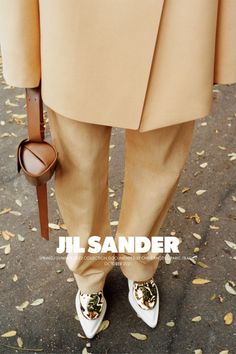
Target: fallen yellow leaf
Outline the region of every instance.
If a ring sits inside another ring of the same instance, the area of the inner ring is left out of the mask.
[[[146,340],[147,338],[147,336],[143,334],[137,333],[130,333],[131,336],[138,340]]]
[[[102,332],[100,331],[105,331],[109,326],[110,322],[108,320],[104,320],[104,322],[103,320],[97,332],[98,333]]]
[[[20,348],[24,347],[23,346],[23,341],[21,337],[18,337],[17,339],[17,343]]]
[[[1,337],[11,337],[15,336],[17,332],[14,330],[10,331],[9,331],[1,335]]]
[[[212,281],[209,281],[211,280],[200,278],[195,278],[197,279],[193,279],[192,282],[193,284],[197,285],[201,285],[206,284]]]
[[[201,319],[201,316],[197,316],[193,318],[192,317],[192,322],[197,322],[201,321],[202,317]]]
[[[168,322],[167,321],[166,326],[170,327],[174,327],[175,325],[174,321],[172,320]]]
[[[232,312],[228,312],[224,317],[224,323],[227,325],[231,325],[233,322],[233,313]]]

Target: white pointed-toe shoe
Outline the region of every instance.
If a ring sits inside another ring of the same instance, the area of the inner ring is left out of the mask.
[[[82,327],[87,338],[93,338],[96,334],[103,320],[106,311],[107,305],[106,300],[104,296],[103,291],[98,292],[89,294],[83,293],[79,290],[78,290],[75,301],[76,308],[79,320]]]
[[[158,321],[159,309],[159,294],[157,286],[152,278],[150,280],[143,282],[137,282],[130,280],[128,280],[129,291],[128,298],[131,305],[137,314],[137,316],[141,318],[149,327],[154,328],[156,327]]]

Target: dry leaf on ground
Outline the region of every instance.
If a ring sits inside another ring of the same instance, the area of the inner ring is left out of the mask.
[[[49,223],[48,225],[50,229],[57,230],[61,229],[60,228],[60,225],[52,223]]]
[[[146,340],[147,338],[148,337],[144,334],[139,333],[135,333],[131,332],[130,335],[134,338],[138,340]]]
[[[10,254],[11,250],[11,245],[9,244],[8,243],[5,247],[4,254],[5,252],[5,256],[6,255]]]
[[[231,281],[229,281],[225,284],[225,288],[229,294],[230,293],[232,295],[236,295],[236,289],[234,289],[235,285],[235,283]]]
[[[16,332],[17,333],[15,330],[11,330],[11,331],[6,332],[1,335],[1,337],[11,337],[16,336]]]
[[[236,250],[236,244],[233,242],[225,240],[225,243],[231,248],[235,250]]]
[[[67,277],[67,282],[70,283],[74,282],[75,279],[73,277],[69,277],[68,279]]]
[[[22,235],[18,234],[17,237],[20,242],[23,242],[25,239]]]
[[[201,321],[202,317],[201,319],[201,316],[197,316],[193,318],[192,317],[192,322],[197,322]]]
[[[111,221],[110,224],[112,226],[117,226],[118,225],[118,221]]]
[[[227,325],[231,325],[233,322],[233,313],[231,312],[227,312],[229,313],[225,314],[224,319],[224,323]]]
[[[199,196],[204,194],[207,190],[198,190],[197,192],[196,190],[196,195]]]
[[[11,239],[11,238],[15,236],[16,235],[7,230],[3,230],[2,233],[3,238],[7,241]]]
[[[201,235],[200,235],[196,233],[192,233],[195,238],[199,240],[202,238]]]
[[[11,208],[4,208],[1,212],[0,210],[0,215],[2,215],[11,211]]]
[[[23,341],[21,337],[18,337],[17,339],[17,343],[20,348],[24,347],[23,346]]]
[[[185,187],[182,189],[182,193],[185,193],[189,191],[190,189],[190,187]]]
[[[186,211],[183,207],[179,206],[177,208],[180,213],[185,213]]]
[[[171,254],[166,253],[168,254],[166,254],[164,260],[165,258],[165,263],[168,264],[170,264],[172,259],[170,255]]]
[[[208,165],[208,163],[206,162],[201,164],[200,165],[201,168],[206,168]]]
[[[15,273],[12,279],[15,283],[18,279],[18,277]]]
[[[168,322],[167,321],[166,326],[170,327],[174,327],[175,326],[175,322],[172,320]]]
[[[44,299],[42,298],[38,298],[40,299],[37,299],[30,304],[32,306],[38,306],[42,304],[43,302],[44,304]]]
[[[21,305],[17,306],[16,305],[16,309],[19,311],[23,311],[26,307],[27,308],[29,304],[29,301],[24,301]]]
[[[97,334],[101,332],[102,331],[106,330],[109,326],[110,322],[108,320],[104,320],[104,322],[103,320],[97,332]]]
[[[194,354],[203,354],[203,351],[200,349],[196,349],[195,351],[194,349]]]
[[[208,283],[211,282],[210,280],[201,278],[195,278],[197,279],[193,279],[192,282],[194,284],[199,285],[203,285]]]
[[[198,261],[197,264],[198,265],[203,268],[209,268],[209,266],[201,261]]]

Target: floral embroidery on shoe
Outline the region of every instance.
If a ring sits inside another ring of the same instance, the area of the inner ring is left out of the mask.
[[[153,279],[150,280],[145,282],[135,282],[134,280],[133,287],[133,293],[136,300],[138,304],[142,309],[146,310],[153,309],[156,304],[157,300],[157,288],[155,283]]]
[[[86,294],[85,292],[84,294],[80,293],[80,305],[81,311],[85,318],[90,319],[96,319],[100,316],[104,302],[103,299],[103,293],[104,292],[100,291],[96,293]]]

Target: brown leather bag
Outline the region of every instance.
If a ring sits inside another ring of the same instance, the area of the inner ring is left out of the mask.
[[[47,192],[47,182],[52,176],[55,170],[58,155],[54,146],[48,142],[44,140],[44,129],[43,106],[41,95],[41,82],[37,88],[26,88],[26,101],[28,124],[28,138],[21,141],[17,149],[17,168],[18,174],[22,168],[22,170],[27,179],[31,184],[36,186],[41,230],[41,236],[49,241],[48,213]]]

